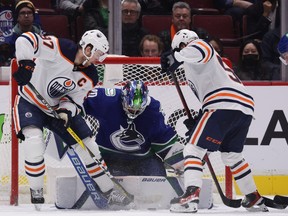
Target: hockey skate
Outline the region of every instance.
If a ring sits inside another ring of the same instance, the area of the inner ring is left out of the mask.
[[[41,208],[42,204],[44,204],[45,200],[43,194],[43,188],[42,188],[38,190],[34,190],[30,188],[31,198],[31,203],[34,204],[35,208],[35,209],[39,211]]]
[[[175,198],[170,201],[171,206],[170,209],[171,212],[188,213],[196,213],[198,210],[199,196],[200,192],[200,188],[195,186],[189,186],[186,190],[186,191],[182,196]]]
[[[267,212],[269,211],[265,204],[263,203],[265,202],[263,198],[258,192],[259,191],[255,191],[255,192],[249,194],[245,196],[243,200],[242,201],[241,205],[248,211],[255,212]]]
[[[115,189],[111,189],[111,190],[105,193],[104,196],[107,198],[109,206],[113,209],[131,209],[135,207],[134,200],[134,196],[129,194],[129,195],[124,194],[119,191],[120,190]]]

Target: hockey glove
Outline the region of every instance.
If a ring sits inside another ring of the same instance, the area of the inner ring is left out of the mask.
[[[35,63],[31,60],[21,60],[20,62],[19,60],[19,65],[18,69],[13,75],[14,78],[20,87],[21,86],[26,85],[31,79],[33,71],[34,71]]]
[[[161,72],[169,75],[170,73],[175,71],[183,62],[179,62],[174,58],[175,51],[179,51],[178,50],[174,50],[172,51],[164,52],[161,56]]]
[[[71,111],[70,111],[66,109],[59,109],[55,111],[58,113],[58,114],[60,118],[54,118],[51,123],[52,127],[57,130],[63,133],[65,132],[67,128],[71,125],[72,115]]]
[[[192,116],[191,120],[190,118],[184,120],[183,123],[186,127],[189,130],[184,134],[187,136],[189,136],[198,119],[200,114],[202,113],[202,112],[201,108],[198,112],[194,110],[192,110]]]

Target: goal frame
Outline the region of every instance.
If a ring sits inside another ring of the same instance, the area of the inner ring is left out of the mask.
[[[19,175],[19,148],[18,139],[16,135],[14,122],[12,118],[11,123],[11,181],[10,205],[18,205],[19,195],[19,181],[18,183]],[[133,57],[113,56],[109,56],[100,64],[141,64],[139,65],[146,64],[151,64],[160,65],[160,57]],[[233,194],[233,184],[232,175],[229,167],[225,167],[225,194],[228,198],[232,198]],[[17,95],[18,89],[17,83],[14,79],[10,78],[11,92],[11,114],[12,116],[12,111],[15,100],[15,96]],[[12,59],[11,64],[11,78],[13,73],[18,68],[16,59]],[[174,85],[173,81],[165,81],[165,83],[157,83],[157,85]],[[184,85],[186,84],[180,81],[180,85]],[[100,82],[100,85],[104,84]]]

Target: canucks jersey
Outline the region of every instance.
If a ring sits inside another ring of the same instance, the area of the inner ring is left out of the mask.
[[[98,80],[97,70],[94,65],[85,68],[75,67],[74,62],[78,48],[74,42],[66,39],[59,39],[53,36],[41,36],[35,33],[28,32],[21,35],[16,42],[16,55],[17,61],[24,60],[35,60],[36,65],[30,81],[38,91],[52,107],[66,108],[71,111],[73,116],[77,114],[82,108],[83,100],[87,95],[88,92],[97,84]],[[19,94],[29,102],[36,105],[50,116],[51,114],[44,104],[38,99],[28,86],[20,86],[18,90]]]
[[[122,106],[121,89],[113,89],[95,88],[88,96],[84,103],[84,107],[87,114],[91,115],[98,119],[100,126],[98,133],[96,137],[96,141],[100,148],[103,158],[110,157],[125,159],[133,159],[141,157],[146,157],[152,154],[158,153],[163,159],[172,146],[177,141],[177,135],[174,129],[166,124],[165,123],[164,116],[161,109],[160,102],[151,97],[150,103],[142,113],[134,119],[132,123],[128,124],[127,120],[127,116]]]
[[[200,39],[196,39],[189,44],[179,52],[175,52],[175,57],[178,62],[184,62],[183,65],[188,83],[192,90],[202,104],[202,110],[224,109],[239,110],[248,115],[253,115],[254,109],[254,100],[247,92],[246,88],[235,74],[232,69],[227,66],[222,60],[220,56],[216,53],[210,44]]]

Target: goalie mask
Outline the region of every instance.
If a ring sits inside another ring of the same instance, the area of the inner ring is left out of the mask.
[[[172,42],[171,46],[173,50],[176,49],[181,49],[183,44],[185,46],[189,43],[194,40],[199,39],[198,35],[193,31],[187,29],[183,29],[179,31],[178,31],[175,35],[172,41]]]
[[[282,62],[286,65],[288,65],[288,33],[286,33],[280,40],[278,44],[278,51],[280,55],[280,57],[279,57]]]
[[[130,81],[123,87],[122,94],[122,102],[123,108],[129,119],[134,119],[145,110],[145,109],[148,104],[149,97],[148,94],[148,89],[146,85],[141,81]]]
[[[86,61],[83,64],[83,65],[94,55],[97,50],[99,50],[104,53],[98,60],[100,62],[105,61],[103,60],[107,57],[107,53],[109,49],[109,45],[108,41],[106,37],[101,31],[97,30],[89,30],[84,33],[79,43],[79,44],[82,48],[83,55],[86,57]],[[91,54],[89,57],[85,54],[85,48],[90,44],[92,45],[92,49]]]

